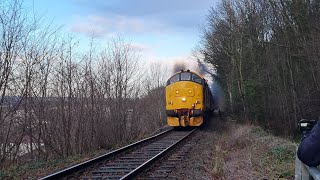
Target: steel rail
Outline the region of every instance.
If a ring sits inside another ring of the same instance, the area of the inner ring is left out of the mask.
[[[122,180],[133,179],[135,177],[139,174],[143,172],[145,169],[151,165],[156,161],[162,157],[168,152],[172,149],[176,147],[179,144],[197,129],[193,129],[193,130],[173,144],[168,147],[153,157],[144,163],[139,166],[135,169],[127,174],[121,178],[119,179]]]
[[[169,132],[173,130],[174,129],[170,129],[155,135],[141,140],[123,147],[115,150],[113,151],[97,157],[86,161],[67,168],[62,170],[46,176],[39,179],[40,180],[46,180],[57,179],[62,178],[75,172],[79,171],[88,167],[99,162],[100,161],[102,161],[112,157],[118,154],[138,146],[144,143],[160,136]]]

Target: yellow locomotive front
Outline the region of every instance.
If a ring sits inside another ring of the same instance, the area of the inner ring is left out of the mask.
[[[167,81],[166,92],[166,105],[167,121],[169,126],[177,127],[180,126],[186,127],[187,126],[200,126],[203,122],[203,117],[206,110],[210,109],[210,105],[206,106],[205,94],[208,94],[209,89],[207,84],[204,78],[197,74],[188,70],[179,72],[174,75]],[[208,100],[211,101],[211,98]]]

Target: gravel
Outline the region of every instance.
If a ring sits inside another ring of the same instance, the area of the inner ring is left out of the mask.
[[[168,179],[219,179],[220,175],[217,168],[218,164],[214,163],[215,162],[211,160],[214,156],[215,142],[219,135],[225,130],[224,123],[221,123],[221,119],[217,117],[213,117],[210,121],[205,124],[192,140],[195,141],[195,145],[189,151],[185,158],[168,177]]]

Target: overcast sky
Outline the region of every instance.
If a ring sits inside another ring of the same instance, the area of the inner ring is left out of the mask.
[[[139,49],[144,59],[157,60],[165,60],[167,61],[186,58],[191,55],[191,51],[199,43],[201,32],[201,28],[205,23],[208,9],[214,5],[214,0],[50,0],[25,0],[28,6],[33,6],[36,13],[42,15],[49,21],[53,21],[55,25],[62,25],[64,31],[71,32],[79,35],[80,41],[87,42],[93,34],[98,38],[102,40],[107,40],[112,37],[121,35],[126,40],[132,43],[132,45]]]

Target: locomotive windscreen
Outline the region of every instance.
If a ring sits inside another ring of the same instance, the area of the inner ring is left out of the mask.
[[[167,86],[173,83],[180,81],[191,81],[195,82],[199,84],[202,84],[203,80],[201,77],[196,74],[188,72],[182,72],[180,73],[179,73],[171,77],[167,82]]]
[[[181,81],[190,81],[191,79],[191,73],[187,72],[182,72],[181,75]]]

